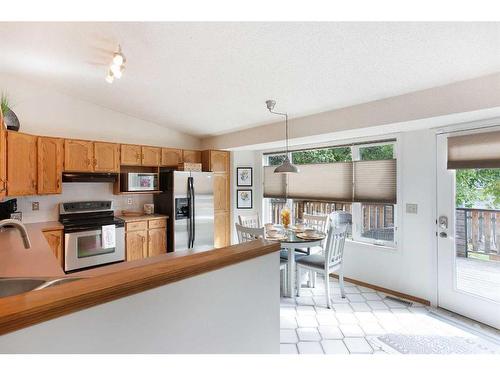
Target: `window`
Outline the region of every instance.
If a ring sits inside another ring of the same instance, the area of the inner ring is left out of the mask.
[[[371,203],[353,203],[353,208],[356,213],[356,220],[354,223],[354,234],[353,238],[357,241],[373,243],[379,245],[393,246],[395,243],[395,204]],[[388,144],[359,146],[354,148],[353,152],[355,160],[367,161],[384,160],[390,160],[395,158],[395,148],[393,142]]]
[[[319,173],[333,173],[345,163],[352,166],[352,181],[347,189],[351,190],[351,186],[356,178],[363,183],[358,185],[366,189],[357,188],[347,195],[338,194],[330,197],[341,197],[341,201],[313,198],[321,189],[311,186],[304,189],[296,189],[297,185],[304,186],[308,185],[309,177],[299,176],[291,181],[288,177],[289,192],[288,197],[296,195],[295,199],[278,198],[276,194],[268,194],[269,198],[264,198],[264,222],[280,223],[280,210],[287,205],[292,209],[292,216],[297,220],[302,219],[304,213],[317,214],[329,214],[335,211],[343,211],[351,215],[352,224],[349,228],[348,237],[356,241],[388,246],[393,246],[395,242],[396,205],[392,204],[396,195],[395,176],[396,171],[395,160],[395,141],[391,142],[293,151],[289,154],[293,163],[301,165],[304,172],[310,172],[311,167]],[[269,166],[279,165],[284,158],[285,154],[264,155],[263,164]],[[334,166],[315,166],[313,164],[340,163]],[[328,178],[319,179],[318,183],[325,182],[328,186],[332,186],[331,181],[327,183]],[[378,185],[382,186],[379,196],[372,191],[377,189]],[[307,197],[307,191],[311,191],[311,197]],[[383,186],[388,180],[389,188]],[[387,198],[388,194],[392,194],[392,198]],[[330,189],[328,196],[333,195]],[[368,163],[355,164],[364,161]],[[335,184],[337,190],[340,184]],[[367,190],[372,190],[367,196]],[[344,189],[338,191],[345,193]],[[270,176],[273,181],[275,176]]]

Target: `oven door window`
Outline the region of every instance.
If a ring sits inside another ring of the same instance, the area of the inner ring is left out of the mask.
[[[77,239],[77,258],[84,258],[106,254],[115,252],[115,248],[102,248],[102,240],[101,233],[96,234],[92,234],[80,236]]]

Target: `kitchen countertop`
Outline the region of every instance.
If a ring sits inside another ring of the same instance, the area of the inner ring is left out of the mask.
[[[63,227],[58,221],[38,223],[25,224],[31,243],[31,249],[25,249],[23,243],[22,238],[18,230],[14,228],[10,228],[0,231],[0,277],[61,277],[65,275],[57,259],[50,248],[43,234],[43,231],[58,230],[62,230]]]
[[[117,217],[125,221],[126,222],[132,222],[148,220],[161,219],[166,219],[170,218],[166,215],[156,214],[152,214],[148,215],[144,214],[145,215],[135,216],[123,216],[117,215]]]
[[[36,291],[0,298],[0,335],[30,326],[45,321],[130,295],[205,273],[268,254],[277,253],[280,249],[280,243],[260,239],[240,244],[211,250],[201,251],[190,250],[164,254],[140,261],[135,261],[124,263],[127,269],[113,269],[106,267],[108,272],[68,283]],[[37,232],[43,236],[41,231]]]

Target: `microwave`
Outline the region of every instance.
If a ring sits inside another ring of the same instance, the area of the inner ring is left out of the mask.
[[[122,192],[150,191],[158,191],[158,173],[148,173],[140,172],[138,173],[121,173],[121,179],[120,183]]]

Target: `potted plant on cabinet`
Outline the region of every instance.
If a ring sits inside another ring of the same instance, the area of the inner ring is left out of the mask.
[[[0,105],[1,111],[3,114],[3,121],[7,129],[17,131],[19,130],[20,126],[19,120],[15,113],[12,110],[9,105],[9,101],[7,95],[3,92],[0,99]]]

